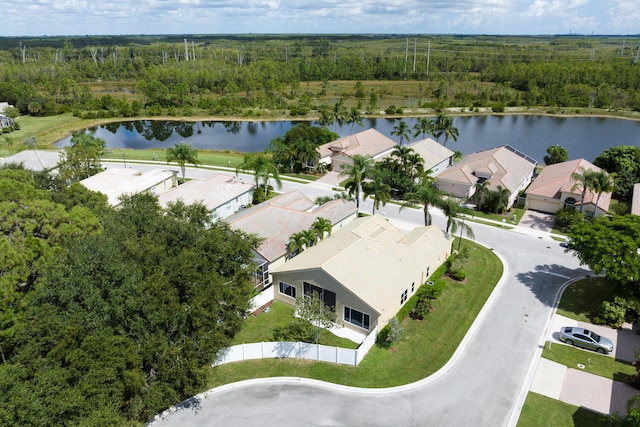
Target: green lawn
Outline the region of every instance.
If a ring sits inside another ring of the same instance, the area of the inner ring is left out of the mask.
[[[506,224],[514,225],[513,215],[517,215],[516,216],[515,224],[519,223],[526,210],[520,208],[514,208],[504,215],[500,214],[496,214],[477,211],[474,211],[470,214],[475,218],[483,218],[501,222],[503,219],[506,220]]]
[[[293,316],[294,308],[281,302],[275,301],[268,311],[257,316],[251,316],[244,322],[242,330],[233,338],[231,345],[272,341],[273,339],[273,333],[276,328],[284,326],[291,322]],[[320,344],[354,349],[359,346],[352,341],[344,338],[339,337],[326,330],[322,330],[320,337]]]
[[[166,161],[165,150],[161,149],[146,149],[142,150],[126,149],[110,149],[102,158],[106,160],[112,160],[123,161],[145,160],[149,161],[154,160],[162,162]],[[198,159],[204,166],[226,167],[235,168],[243,162],[243,153],[228,151],[220,151],[198,150]]]
[[[277,360],[270,359],[234,363],[219,366],[211,370],[209,388],[232,382],[250,378],[280,376],[293,376],[313,378],[346,385],[365,387],[388,387],[410,383],[426,377],[437,371],[448,361],[486,301],[502,274],[503,268],[498,258],[489,250],[465,239],[462,246],[468,246],[470,255],[465,268],[468,278],[466,283],[449,282],[441,297],[432,303],[436,309],[421,321],[407,319],[403,322],[404,332],[400,341],[390,348],[374,346],[358,367],[348,366],[291,359]]]
[[[609,425],[607,416],[591,411],[587,409],[575,406],[535,393],[529,392],[516,427],[600,427]]]
[[[599,354],[598,353],[580,349],[557,343],[553,343],[549,349],[549,343],[547,343],[543,351],[542,356],[543,357],[571,368],[579,369],[578,364],[584,365],[583,371],[618,381],[625,381],[629,376],[636,374],[636,370],[628,361],[617,360],[612,357]]]
[[[591,322],[591,315],[599,306],[602,301],[608,300],[612,300],[615,293],[613,285],[607,282],[605,278],[601,277],[593,277],[595,278],[581,280],[569,285],[565,290],[563,294],[557,310],[557,314],[583,322]]]

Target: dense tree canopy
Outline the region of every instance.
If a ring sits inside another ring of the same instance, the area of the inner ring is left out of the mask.
[[[258,243],[253,238],[231,232],[225,224],[204,219],[202,205],[177,205],[163,211],[153,195],[138,195],[124,200],[120,209],[103,211],[103,233],[91,233],[91,223],[86,220],[72,228],[74,211],[87,208],[75,206],[64,216],[65,208],[50,201],[35,204],[29,217],[38,218],[37,210],[47,211],[43,218],[66,218],[64,227],[49,219],[50,227],[31,225],[21,233],[26,237],[46,232],[47,241],[59,243],[55,260],[44,258],[38,266],[38,275],[29,294],[29,305],[21,308],[23,314],[12,328],[11,339],[3,337],[6,364],[0,365],[0,425],[123,425],[131,421],[145,421],[164,408],[200,390],[205,382],[205,368],[211,364],[216,354],[239,329],[247,311],[252,291],[252,248]],[[1,251],[3,257],[16,257],[29,252],[3,237],[0,246],[14,250]],[[16,202],[1,202],[3,209],[13,210],[8,218],[15,218]],[[19,268],[11,275],[2,274],[2,280],[28,274]],[[72,238],[58,238],[61,233],[73,234]]]
[[[597,166],[611,173],[615,174],[614,184],[614,195],[627,200],[631,197],[634,184],[640,182],[640,148],[635,146],[615,146],[606,150],[595,159],[593,163]]]
[[[605,273],[608,279],[618,284],[631,286],[635,293],[639,290],[637,284],[640,279],[640,256],[638,252],[640,245],[640,217],[635,215],[623,215],[610,218],[602,216],[592,221],[575,223],[572,228],[569,235],[571,240],[568,249],[574,250],[581,263],[587,265],[597,274]]]

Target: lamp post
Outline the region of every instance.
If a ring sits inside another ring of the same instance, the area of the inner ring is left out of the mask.
[[[460,250],[462,238],[462,232],[464,228],[464,224],[465,218],[463,215],[462,220],[462,224],[460,228],[459,239],[457,251],[458,249],[458,253]]]
[[[122,155],[123,158],[124,168],[128,167],[126,165],[126,163],[125,154]]]

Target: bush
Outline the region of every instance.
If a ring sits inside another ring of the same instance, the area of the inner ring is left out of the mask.
[[[597,324],[602,324],[617,328],[621,327],[625,320],[628,306],[627,302],[622,298],[616,296],[613,302],[607,301],[602,302],[593,321]]]
[[[423,286],[419,289],[418,294],[419,296],[434,300],[438,299],[441,295],[446,285],[445,281],[441,279],[437,279],[432,286],[426,285]]]
[[[276,341],[280,341],[303,342],[312,343],[314,336],[314,326],[300,318],[295,318],[292,322],[285,326],[276,328],[273,333],[273,339]]]
[[[450,270],[450,276],[453,280],[460,281],[464,280],[466,277],[466,273],[464,270],[460,269]]]
[[[433,306],[431,304],[429,298],[423,297],[418,300],[413,308],[410,313],[410,317],[415,320],[421,320],[433,310]]]
[[[556,227],[564,230],[568,230],[575,224],[579,222],[584,221],[584,215],[577,210],[573,208],[568,207],[557,211],[555,214],[554,222]]]

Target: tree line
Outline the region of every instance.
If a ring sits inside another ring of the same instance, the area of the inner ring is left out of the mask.
[[[374,107],[389,108],[390,88],[365,82],[406,81],[412,84],[410,92],[396,95],[406,98],[406,107],[441,108],[460,106],[469,108],[492,107],[499,111],[508,106],[530,106],[623,109],[640,109],[640,77],[637,52],[615,39],[551,37],[471,37],[459,38],[448,36],[306,37],[262,36],[240,38],[186,37],[182,40],[171,38],[143,38],[121,45],[99,38],[68,38],[51,41],[15,39],[13,44],[4,39],[0,51],[0,98],[16,106],[21,114],[48,115],[74,111],[80,117],[132,117],[142,115],[236,114],[251,109],[278,109],[304,115],[327,104],[327,88],[331,81],[361,82],[358,88],[331,96],[343,97],[355,106],[375,98]],[[307,85],[320,82],[320,87],[312,89]],[[113,89],[120,95],[110,95]]]

